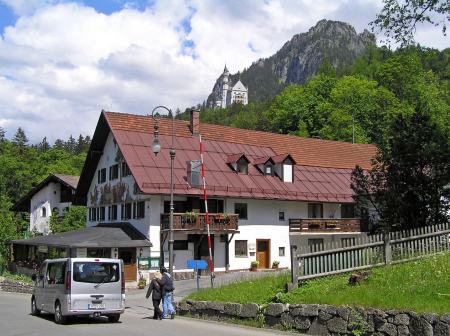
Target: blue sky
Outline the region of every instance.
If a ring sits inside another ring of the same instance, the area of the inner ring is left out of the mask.
[[[322,19],[341,20],[353,25],[358,33],[364,31],[381,7],[381,0],[158,0],[138,1],[116,0],[0,0],[0,113],[0,126],[6,130],[7,137],[11,137],[19,126],[25,129],[27,135],[34,143],[46,136],[51,141],[71,135],[92,134],[102,109],[146,115],[154,106],[161,105],[183,109],[201,102],[206,99],[226,63],[231,73],[236,73],[261,58],[270,56],[295,34],[305,32]],[[422,45],[441,49],[450,46],[449,37],[443,37],[439,30],[431,27],[420,27],[415,37]]]

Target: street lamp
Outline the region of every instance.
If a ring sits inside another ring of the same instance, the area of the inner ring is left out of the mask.
[[[169,247],[169,272],[173,280],[173,246],[174,242],[173,231],[173,218],[174,210],[173,173],[174,161],[176,152],[174,146],[175,129],[174,124],[174,115],[170,109],[164,106],[156,106],[152,111],[151,115],[154,121],[154,136],[152,142],[152,151],[156,157],[161,150],[161,145],[159,139],[159,118],[161,117],[159,114],[154,112],[158,109],[165,109],[168,113],[172,120],[172,130],[171,139],[172,137],[170,152],[169,150],[170,158],[170,210],[169,233],[169,239],[168,243]]]

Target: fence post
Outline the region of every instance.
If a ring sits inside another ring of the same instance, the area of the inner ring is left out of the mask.
[[[298,288],[298,280],[299,262],[297,252],[297,246],[295,245],[291,245],[291,252],[290,250],[291,256],[291,282],[287,287],[288,291],[293,289]]]
[[[384,250],[385,264],[387,265],[391,263],[392,259],[392,253],[390,241],[390,234],[389,232],[387,233],[383,233],[384,246]]]

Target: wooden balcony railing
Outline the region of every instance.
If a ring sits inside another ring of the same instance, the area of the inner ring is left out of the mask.
[[[203,213],[174,213],[174,220],[173,227],[174,231],[206,231],[206,215]],[[232,214],[209,214],[210,231],[217,233],[217,232],[238,231],[238,215]],[[164,213],[166,214],[161,214],[161,220],[162,230],[169,230],[170,214]]]
[[[320,232],[360,232],[361,230],[360,219],[356,218],[344,219],[330,219],[317,218],[313,219],[289,219],[289,231],[292,233]]]

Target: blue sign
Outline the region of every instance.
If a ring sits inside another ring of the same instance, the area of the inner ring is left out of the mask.
[[[187,263],[187,268],[192,269],[206,269],[208,268],[208,264],[206,260],[188,260]]]

